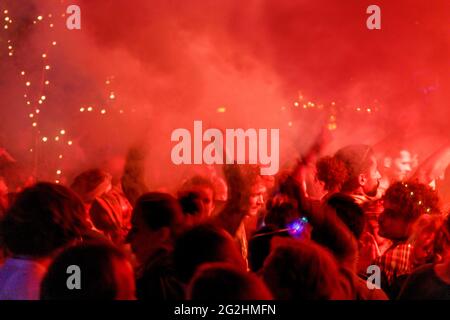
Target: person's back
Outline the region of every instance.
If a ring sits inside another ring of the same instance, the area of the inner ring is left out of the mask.
[[[436,272],[434,264],[427,264],[415,270],[407,279],[398,298],[400,300],[450,300],[450,281],[442,279]]]
[[[375,260],[375,264],[379,266],[382,272],[382,286],[386,293],[392,298],[397,297],[403,283],[416,266],[413,259],[414,245],[410,239],[414,225],[421,215],[428,214],[439,214],[439,200],[436,193],[426,185],[418,183],[403,183],[397,182],[389,187],[384,198],[384,210],[379,219],[380,231],[381,235],[393,241],[393,244],[382,256]]]
[[[180,206],[177,200],[169,194],[157,192],[150,192],[144,194],[137,199],[132,215],[131,223],[132,227],[127,236],[127,240],[130,244],[136,259],[137,264],[136,273],[136,283],[137,299],[142,300],[160,301],[163,300],[178,300],[183,298],[184,292],[175,275],[172,259],[172,253],[173,241],[180,227],[182,227],[182,214]]]
[[[54,254],[59,250],[70,243],[83,238],[88,229],[83,205],[81,201],[71,190],[59,185],[48,183],[39,183],[21,192],[0,224],[0,233],[1,241],[11,255],[0,269],[0,299],[23,300],[34,300],[39,298],[39,286],[43,276]]]
[[[347,287],[347,282],[340,273],[338,264],[332,255],[325,249],[311,241],[286,239],[277,238],[275,243],[274,248],[266,261],[262,270],[262,275],[265,282],[274,295],[275,299],[284,300],[322,300],[351,299]]]
[[[257,300],[271,300],[272,296],[269,290],[261,279],[252,273],[244,271],[228,263],[207,263],[198,268],[189,285],[187,291],[187,297],[189,300],[212,301]]]
[[[441,260],[436,263],[428,264],[416,269],[407,279],[398,297],[401,300],[450,300],[450,219],[447,217],[446,221],[442,225],[435,240],[435,260],[440,256]]]
[[[43,279],[40,290],[40,298],[43,300],[131,300],[135,299],[135,287],[133,269],[125,253],[120,250],[107,241],[96,241],[94,242],[88,242],[68,248],[58,255],[49,267],[48,271]],[[79,271],[79,278],[75,277]]]
[[[44,276],[50,261],[49,259],[43,259],[39,260],[22,258],[8,258],[0,269],[0,300],[37,300],[39,297],[39,291],[41,280]]]

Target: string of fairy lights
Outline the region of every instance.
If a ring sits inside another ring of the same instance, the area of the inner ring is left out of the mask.
[[[44,49],[37,53],[40,61],[39,72],[35,72],[35,67],[28,70],[24,67],[20,68],[19,77],[24,86],[24,94],[23,92],[24,103],[28,111],[27,113],[32,132],[33,140],[32,145],[29,149],[29,152],[34,154],[34,159],[35,165],[34,176],[37,177],[38,157],[39,150],[45,145],[53,144],[56,150],[56,167],[54,170],[54,182],[60,183],[63,176],[62,164],[65,157],[65,153],[74,143],[69,134],[68,130],[62,127],[52,129],[50,132],[41,127],[41,123],[46,110],[45,105],[51,93],[51,74],[53,67],[50,62],[52,57],[52,50],[59,44],[52,32],[56,24],[65,26],[65,19],[66,15],[63,11],[59,16],[55,16],[54,13],[42,14],[37,15],[33,21],[33,27],[42,29],[38,31],[46,31],[50,33],[52,40],[42,46]],[[98,112],[100,115],[104,116],[112,110],[117,97],[116,92],[112,89],[115,78],[114,76],[108,76],[105,81],[107,93],[107,103],[102,103],[106,106],[100,107],[95,104],[86,104],[79,109],[79,113],[93,114]],[[7,9],[2,8],[4,25],[3,28],[6,33],[8,56],[12,58],[15,54],[13,43],[11,39],[14,28],[12,13]],[[119,115],[125,113],[123,108],[117,110]],[[55,17],[63,21],[55,21]],[[28,56],[33,53],[27,52]],[[50,28],[45,30],[43,28]]]
[[[34,154],[37,163],[39,149],[44,145],[53,144],[58,151],[55,156],[57,165],[54,171],[54,181],[59,184],[63,175],[62,165],[65,153],[74,143],[65,127],[54,128],[49,132],[40,126],[42,120],[46,110],[45,106],[51,93],[51,77],[53,69],[51,62],[53,50],[59,44],[52,31],[57,23],[56,19],[61,19],[57,25],[65,26],[65,12],[59,15],[52,13],[37,15],[33,21],[33,26],[37,28],[47,28],[51,35],[51,40],[47,41],[40,52],[33,53],[27,52],[28,55],[39,54],[39,72],[22,68],[19,73],[20,80],[24,86],[24,103],[28,111],[28,116],[34,139],[29,151]],[[322,110],[328,114],[328,128],[331,132],[337,129],[337,122],[340,109],[351,110],[357,113],[369,115],[378,111],[378,107],[374,106],[340,106],[335,102],[323,103],[307,99],[300,91],[290,107],[282,106],[280,111]],[[121,115],[125,113],[124,108],[116,108],[117,93],[114,89],[115,76],[111,75],[105,78],[104,83],[106,87],[106,96],[102,103],[86,103],[79,108],[79,112],[84,115],[97,113],[103,116],[116,112]],[[14,28],[14,20],[8,8],[2,8],[3,18],[3,29],[6,33],[8,56],[12,58],[15,54],[13,41],[10,36]],[[220,106],[215,110],[219,113],[225,113],[228,109],[224,106]],[[287,126],[293,128],[293,121],[288,121]],[[37,72],[38,76],[33,77]]]
[[[323,103],[315,102],[311,101],[313,100],[307,99],[300,91],[296,100],[292,104],[292,108],[299,111],[302,110],[322,110],[328,114],[327,125],[328,130],[331,131],[337,130],[338,127],[337,124],[338,117],[342,110],[351,111],[361,115],[365,114],[367,115],[371,115],[379,111],[379,106],[347,106],[339,105],[334,101],[327,103]],[[285,106],[281,106],[281,111],[285,111],[289,109]],[[293,122],[289,121],[287,125],[292,128]]]
[[[306,98],[300,91],[297,98],[292,102],[291,107],[283,106],[280,108],[281,112],[291,111],[291,115],[293,110],[298,111],[317,110],[321,110],[328,113],[327,127],[329,131],[337,130],[337,122],[339,113],[343,110],[349,111],[349,110],[361,115],[365,114],[367,115],[371,115],[379,111],[379,106],[342,106],[338,105],[334,100],[327,104],[325,103],[318,103]],[[221,106],[216,109],[216,113],[224,113],[227,111],[227,107]],[[287,124],[288,127],[293,127],[293,122],[291,119]]]
[[[431,214],[431,208],[429,207],[423,207],[425,206],[424,202],[421,200],[417,200],[414,191],[410,191],[408,190],[410,190],[408,183],[404,182],[402,184],[404,188],[406,188],[409,193],[409,195],[413,200],[413,201],[417,201],[417,202],[417,205],[424,208],[425,213],[429,214],[430,212]]]

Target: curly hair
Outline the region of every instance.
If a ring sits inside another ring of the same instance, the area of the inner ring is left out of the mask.
[[[340,190],[344,182],[348,180],[348,171],[343,161],[335,157],[326,156],[319,159],[316,164],[317,175],[317,179],[323,182],[324,186],[327,191]]]
[[[408,183],[398,182],[391,185],[387,190],[384,197],[384,201],[389,203],[394,206],[398,215],[403,217],[409,221],[414,221],[423,214],[440,214],[439,198],[436,192],[430,187],[424,184],[416,182],[406,182]]]
[[[50,183],[39,183],[26,189],[19,194],[16,200],[9,209],[0,224],[0,236],[1,242],[13,255],[24,255],[34,257],[43,257],[68,244],[74,240],[82,238],[88,229],[87,216],[83,204],[77,195],[69,189],[61,185]]]

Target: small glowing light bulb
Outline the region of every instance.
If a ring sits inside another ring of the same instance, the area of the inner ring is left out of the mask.
[[[63,135],[67,132],[63,129],[61,131],[60,129],[60,134]]]
[[[42,140],[43,142],[47,142],[48,138],[47,137],[43,137]]]

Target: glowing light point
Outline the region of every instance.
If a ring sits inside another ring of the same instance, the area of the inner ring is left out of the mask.
[[[38,103],[41,104],[44,102],[41,100],[39,100]]]
[[[9,17],[5,17],[5,21],[9,21]]]
[[[44,94],[42,97],[41,95],[41,100],[46,100],[46,96]]]
[[[60,129],[60,134],[63,135],[67,132],[63,129],[61,131]]]
[[[114,98],[115,100],[115,95],[112,91],[109,97],[109,98],[113,100]]]
[[[27,101],[27,105],[31,105],[31,102],[29,101]]]
[[[328,125],[328,129],[329,131],[333,131],[337,129],[337,127],[336,123],[329,123]]]
[[[54,46],[56,46],[57,42],[55,41],[53,41],[52,44]]]
[[[43,137],[42,140],[43,142],[47,142],[48,138],[47,137]]]
[[[36,109],[35,112],[37,114],[39,114],[40,110],[38,109]]]
[[[106,110],[104,109],[102,109],[101,112],[101,114],[106,114]]]
[[[50,66],[48,65],[46,65],[45,68],[46,70],[50,70]]]
[[[226,107],[219,107],[217,110],[218,113],[225,113],[226,111]]]
[[[32,124],[33,127],[36,127],[37,125],[36,121],[35,123],[34,121]]]
[[[85,108],[81,107],[80,110],[80,112],[84,112],[85,110]]]
[[[45,85],[49,85],[50,82],[47,80],[45,81]]]
[[[288,124],[289,127],[292,127],[293,123],[292,125],[292,121],[289,121]]]
[[[24,84],[29,87],[31,84],[31,83],[32,82],[28,81]]]
[[[57,136],[53,139],[55,139],[55,141],[59,141],[60,137],[59,139],[59,136]]]
[[[41,15],[37,17],[37,20],[42,21],[43,19],[43,17]]]
[[[49,25],[51,29],[52,28],[53,28],[54,25],[52,23]]]
[[[56,173],[58,175],[62,174],[61,173],[61,170],[57,170]]]
[[[90,112],[94,109],[92,107],[88,107],[87,110],[89,112]]]
[[[371,108],[367,108],[367,112],[370,113],[372,112]]]
[[[330,103],[332,104],[330,105],[335,106],[336,103],[334,101]]]
[[[33,112],[32,114],[31,112],[29,115],[30,118],[33,118],[34,116]]]
[[[21,74],[23,77],[25,75],[25,71],[22,71]]]
[[[296,100],[296,102],[294,102],[294,106],[297,107],[299,106],[299,104]]]
[[[8,14],[8,10],[4,10],[4,14]]]
[[[61,182],[59,180],[55,180],[55,183],[58,184]]]
[[[73,143],[72,141],[68,141],[67,143],[70,147]]]
[[[42,54],[42,58],[46,58],[48,56],[45,54],[46,53]]]
[[[64,158],[63,157],[63,155],[61,154],[57,157],[60,159]]]
[[[8,29],[8,25],[4,25],[4,29]]]

